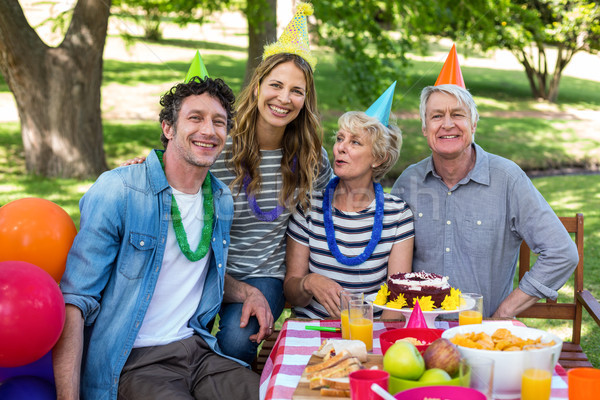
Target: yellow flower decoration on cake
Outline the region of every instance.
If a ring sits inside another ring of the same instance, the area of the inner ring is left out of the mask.
[[[408,305],[404,295],[401,292],[396,299],[392,301],[389,301],[386,305],[387,307],[397,309],[401,309]]]
[[[418,301],[420,307],[422,311],[432,311],[436,308],[432,299],[432,296],[425,296],[415,299],[415,301]],[[414,309],[414,305],[413,303],[413,307]]]
[[[459,308],[460,298],[461,291],[459,289],[451,288],[450,293],[450,294],[446,296],[444,300],[441,304],[441,308],[445,310],[456,310]]]
[[[390,295],[390,293],[388,289],[387,284],[383,284],[378,292],[374,301],[373,304],[382,306],[386,304],[388,296]]]

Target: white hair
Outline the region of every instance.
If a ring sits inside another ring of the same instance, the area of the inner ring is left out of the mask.
[[[420,115],[422,123],[422,128],[425,128],[426,122],[426,112],[427,102],[431,94],[438,92],[446,93],[455,97],[458,101],[459,105],[464,105],[469,109],[471,125],[473,126],[479,121],[479,116],[476,105],[472,96],[469,91],[459,86],[451,84],[442,84],[444,85],[432,86],[428,86],[423,89],[421,93],[420,111]]]

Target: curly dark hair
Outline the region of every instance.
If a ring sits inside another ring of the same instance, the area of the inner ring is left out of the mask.
[[[227,133],[233,127],[235,112],[234,106],[235,98],[234,94],[230,87],[220,78],[213,79],[208,77],[202,79],[197,76],[186,83],[180,83],[173,87],[161,97],[160,104],[163,108],[160,112],[159,119],[161,123],[164,121],[173,127],[177,122],[179,113],[184,99],[193,95],[200,95],[207,93],[218,100],[227,112]],[[160,139],[165,149],[169,143],[163,132]]]

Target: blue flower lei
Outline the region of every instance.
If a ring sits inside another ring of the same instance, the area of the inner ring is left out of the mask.
[[[339,177],[334,177],[328,184],[323,196],[323,205],[324,223],[328,247],[331,252],[339,263],[350,266],[356,266],[366,261],[372,254],[375,248],[380,240],[383,226],[384,202],[384,196],[382,186],[378,183],[373,183],[375,193],[376,205],[372,235],[368,244],[364,250],[360,255],[353,257],[347,257],[342,254],[339,249],[335,237],[335,230],[332,218],[332,211],[331,195],[335,190],[339,181]]]
[[[248,193],[248,186],[251,181],[250,176],[246,173],[243,180],[243,188],[246,195],[249,207],[252,212],[256,217],[258,219],[265,222],[271,222],[277,219],[281,215],[285,208],[279,204],[273,209],[267,212],[263,212],[258,205],[256,200],[256,196]],[[292,168],[292,172],[295,172],[297,161],[297,157],[294,157],[293,162]]]

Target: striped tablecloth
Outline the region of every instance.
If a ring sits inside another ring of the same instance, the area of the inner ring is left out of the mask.
[[[305,325],[335,326],[340,327],[340,320],[289,320],[284,323],[275,345],[263,370],[260,381],[260,399],[277,400],[290,400],[300,380],[303,371],[313,352],[317,350],[325,338],[341,338],[341,334],[336,333],[306,330]],[[552,382],[551,400],[568,400],[566,373],[561,366],[557,364]],[[374,321],[374,333],[373,354],[382,354],[378,338],[380,334],[390,329],[402,328],[405,322],[387,322]],[[437,329],[446,329],[457,324],[452,321],[435,321]],[[484,321],[484,323],[499,324],[506,324],[508,321]],[[518,320],[511,323],[522,325]]]

